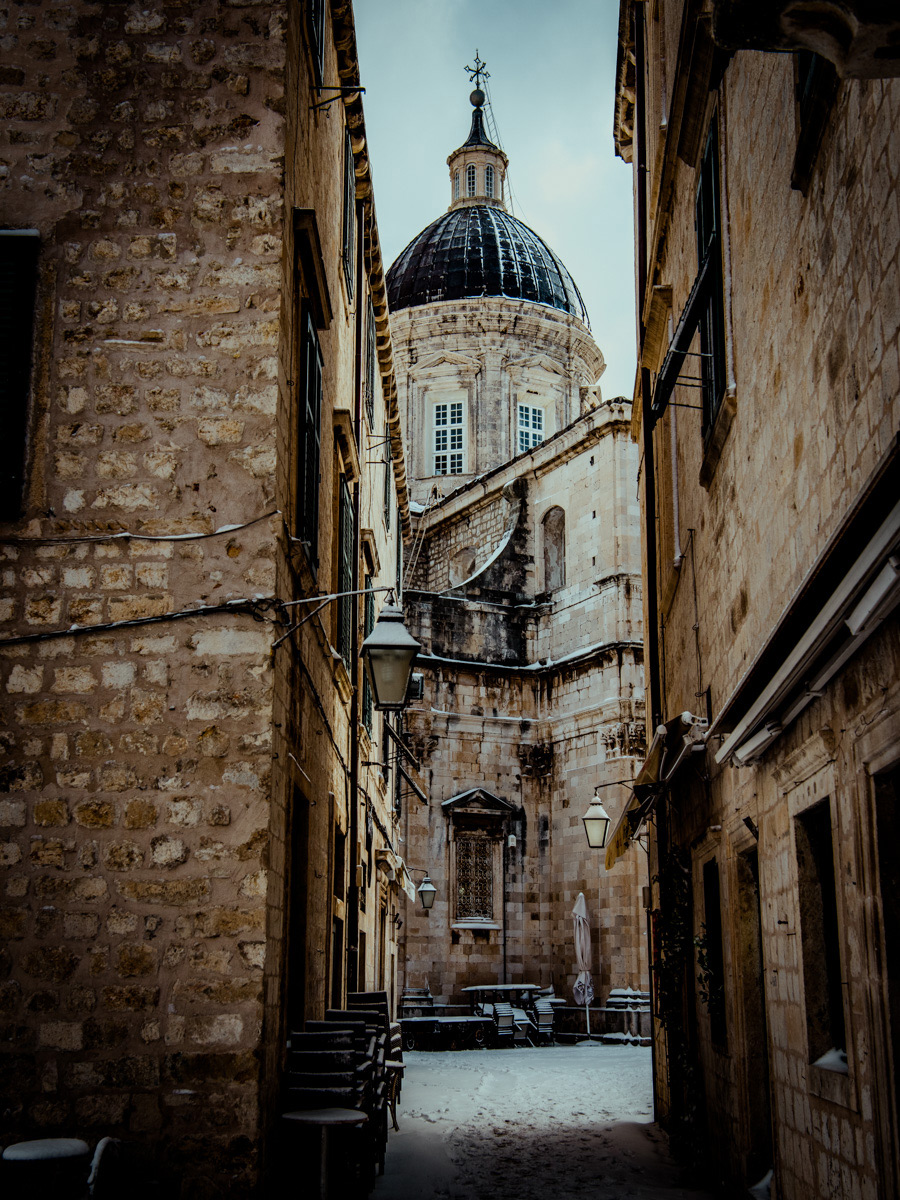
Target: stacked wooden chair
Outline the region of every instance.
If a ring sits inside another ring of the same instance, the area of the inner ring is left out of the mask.
[[[383,1070],[379,1072],[377,1035],[363,1019],[309,1021],[303,1031],[290,1033],[282,1101],[283,1126],[290,1127],[290,1142],[319,1140],[319,1194],[322,1199],[366,1196],[374,1185],[377,1170],[383,1170],[386,1135],[386,1108]]]
[[[552,1045],[554,1038],[554,1009],[549,999],[540,997],[534,1001],[534,1015],[538,1040],[543,1040]]]
[[[349,992],[347,1002],[350,1011],[366,1010],[378,1012],[382,1017],[387,1037],[385,1067],[387,1079],[387,1101],[394,1131],[399,1129],[396,1113],[397,1103],[400,1097],[404,1067],[402,1059],[402,1034],[400,1024],[391,1021],[389,1004],[387,992],[383,991]]]
[[[493,1004],[493,1013],[495,1025],[495,1032],[498,1044],[513,1044],[516,1031],[513,1009],[510,1003],[503,1001],[498,1001]]]

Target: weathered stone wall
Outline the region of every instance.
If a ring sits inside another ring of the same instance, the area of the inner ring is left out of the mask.
[[[213,4],[149,13],[119,6],[44,4],[9,11],[5,33],[3,222],[41,232],[41,269],[26,518],[13,532],[33,540],[5,546],[4,632],[31,634],[135,619],[272,591],[275,518],[207,540],[89,540],[97,532],[126,529],[146,535],[205,534],[263,516],[275,508],[273,420],[282,220],[281,173],[284,5],[223,8]],[[237,1187],[254,1177],[262,982],[272,693],[268,630],[247,616],[222,614],[140,629],[125,628],[9,646],[4,651],[9,795],[4,804],[8,982],[3,985],[8,1078],[15,1095],[7,1131],[117,1133],[178,1144],[183,1164],[214,1143],[220,1172]]]
[[[805,194],[790,187],[800,128],[794,55],[734,54],[709,97],[683,91],[689,64],[678,57],[686,6],[673,3],[650,29],[648,84],[650,285],[672,286],[672,316],[676,322],[698,271],[694,210],[698,172],[684,146],[718,122],[729,388],[715,432],[705,446],[698,413],[670,406],[655,430],[663,716],[695,707],[708,687],[713,718],[725,705],[895,437],[900,425],[898,135],[900,91],[896,80],[839,81]],[[708,785],[680,781],[671,799],[673,841],[691,851],[694,889],[693,930],[705,922],[702,866],[717,862],[721,878],[727,1047],[715,1043],[706,1006],[698,1001],[689,1022],[696,1029],[709,1129],[703,1147],[716,1146],[714,1172],[731,1188],[755,1182],[774,1162],[779,1196],[892,1196],[898,1189],[896,1108],[889,1064],[895,1054],[883,977],[884,927],[892,911],[873,792],[900,756],[897,615],[892,616],[753,767],[741,769],[714,763],[715,742],[707,755]],[[821,1003],[804,985],[795,818],[822,798],[830,801],[848,1071],[817,1067],[807,1044],[807,1014]],[[762,961],[750,980],[755,920],[761,930]],[[759,895],[748,882],[746,863],[759,854]],[[672,399],[697,405],[698,391],[684,386]]]
[[[123,1137],[152,1167],[196,1196],[249,1193],[259,1178],[264,1132],[275,1108],[289,1001],[295,1017],[322,1015],[335,975],[346,988],[346,963],[333,960],[332,917],[342,917],[357,848],[348,846],[343,876],[331,872],[336,832],[349,830],[350,677],[335,657],[336,605],[273,650],[283,629],[267,599],[290,600],[337,585],[337,478],[344,465],[334,434],[334,409],[353,409],[356,303],[365,315],[369,280],[352,303],[341,265],[344,103],[317,113],[303,6],[250,3],[171,5],[150,13],[127,5],[47,3],[3,12],[5,64],[0,78],[2,227],[38,229],[42,246],[23,520],[1,528],[0,687],[5,695],[2,782],[2,1065],[7,1111],[3,1140],[42,1134]],[[292,222],[283,215],[295,207],[315,210],[333,322],[321,335],[324,370],[319,577],[313,582],[293,535],[297,468],[298,292]],[[394,582],[399,514],[392,482],[390,522],[383,515],[384,471],[362,447],[362,527],[371,531],[376,586]],[[387,789],[367,775],[367,805],[391,838]],[[381,441],[389,413],[379,386],[365,440]],[[363,926],[373,955],[379,908],[372,880]],[[328,24],[325,71],[331,81],[341,68]],[[288,996],[288,946],[305,965]],[[352,14],[334,7],[346,55]],[[199,615],[192,610],[243,599],[252,603]],[[368,258],[379,254],[370,201]],[[383,958],[396,954],[391,923]]]

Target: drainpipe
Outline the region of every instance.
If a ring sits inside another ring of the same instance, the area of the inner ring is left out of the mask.
[[[357,864],[359,833],[359,744],[360,702],[359,597],[353,596],[355,606],[351,629],[350,773],[351,798],[349,815],[350,877],[347,895],[347,991],[358,991],[359,888],[357,882]],[[357,226],[355,339],[354,356],[354,435],[361,467],[364,459],[362,446],[363,358],[366,307],[363,302],[365,210],[362,200],[356,203]],[[360,514],[361,478],[353,485],[353,548],[350,589],[357,593],[360,587],[361,525]]]
[[[649,680],[648,729],[655,729],[662,721],[658,627],[656,511],[656,490],[652,415],[650,411],[651,387],[649,370],[641,364],[642,438],[645,479],[645,547],[647,570],[647,592],[648,626],[645,630]],[[646,137],[645,60],[645,12],[642,0],[636,0],[633,6],[636,93],[635,100],[636,165],[637,177],[637,255],[639,360],[643,365],[643,347],[645,332],[643,317],[648,271],[647,198],[648,175]],[[648,919],[648,975],[651,997],[651,1045],[653,1088],[653,1118],[657,1121],[657,1056],[653,1016],[655,1001],[652,969],[653,959],[651,923]],[[662,821],[657,824],[657,847],[660,862],[666,854],[666,826]]]

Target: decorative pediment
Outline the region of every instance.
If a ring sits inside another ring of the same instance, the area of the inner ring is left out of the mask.
[[[570,378],[570,373],[564,364],[546,355],[542,354],[522,358],[506,360],[505,367],[510,376],[514,377],[524,373],[538,370],[567,379]]]
[[[448,816],[461,815],[475,815],[483,817],[494,817],[500,820],[515,810],[515,806],[508,801],[493,794],[480,787],[467,790],[442,802],[442,808]]]
[[[476,374],[481,371],[483,364],[479,358],[447,350],[423,358],[410,368],[410,374],[416,381],[427,375],[465,374]]]

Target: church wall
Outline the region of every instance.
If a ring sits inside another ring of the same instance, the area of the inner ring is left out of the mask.
[[[572,422],[593,399],[582,399],[582,390],[595,386],[604,368],[603,359],[586,328],[576,318],[544,306],[492,296],[489,306],[478,300],[449,301],[396,311],[391,317],[397,375],[401,391],[407,390],[410,472],[413,499],[423,504],[435,483],[443,495],[516,456],[513,396],[527,379],[552,412],[553,433]],[[429,388],[446,387],[455,370],[457,384],[470,396],[466,469],[462,475],[434,477],[431,450],[432,429],[426,403]]]

